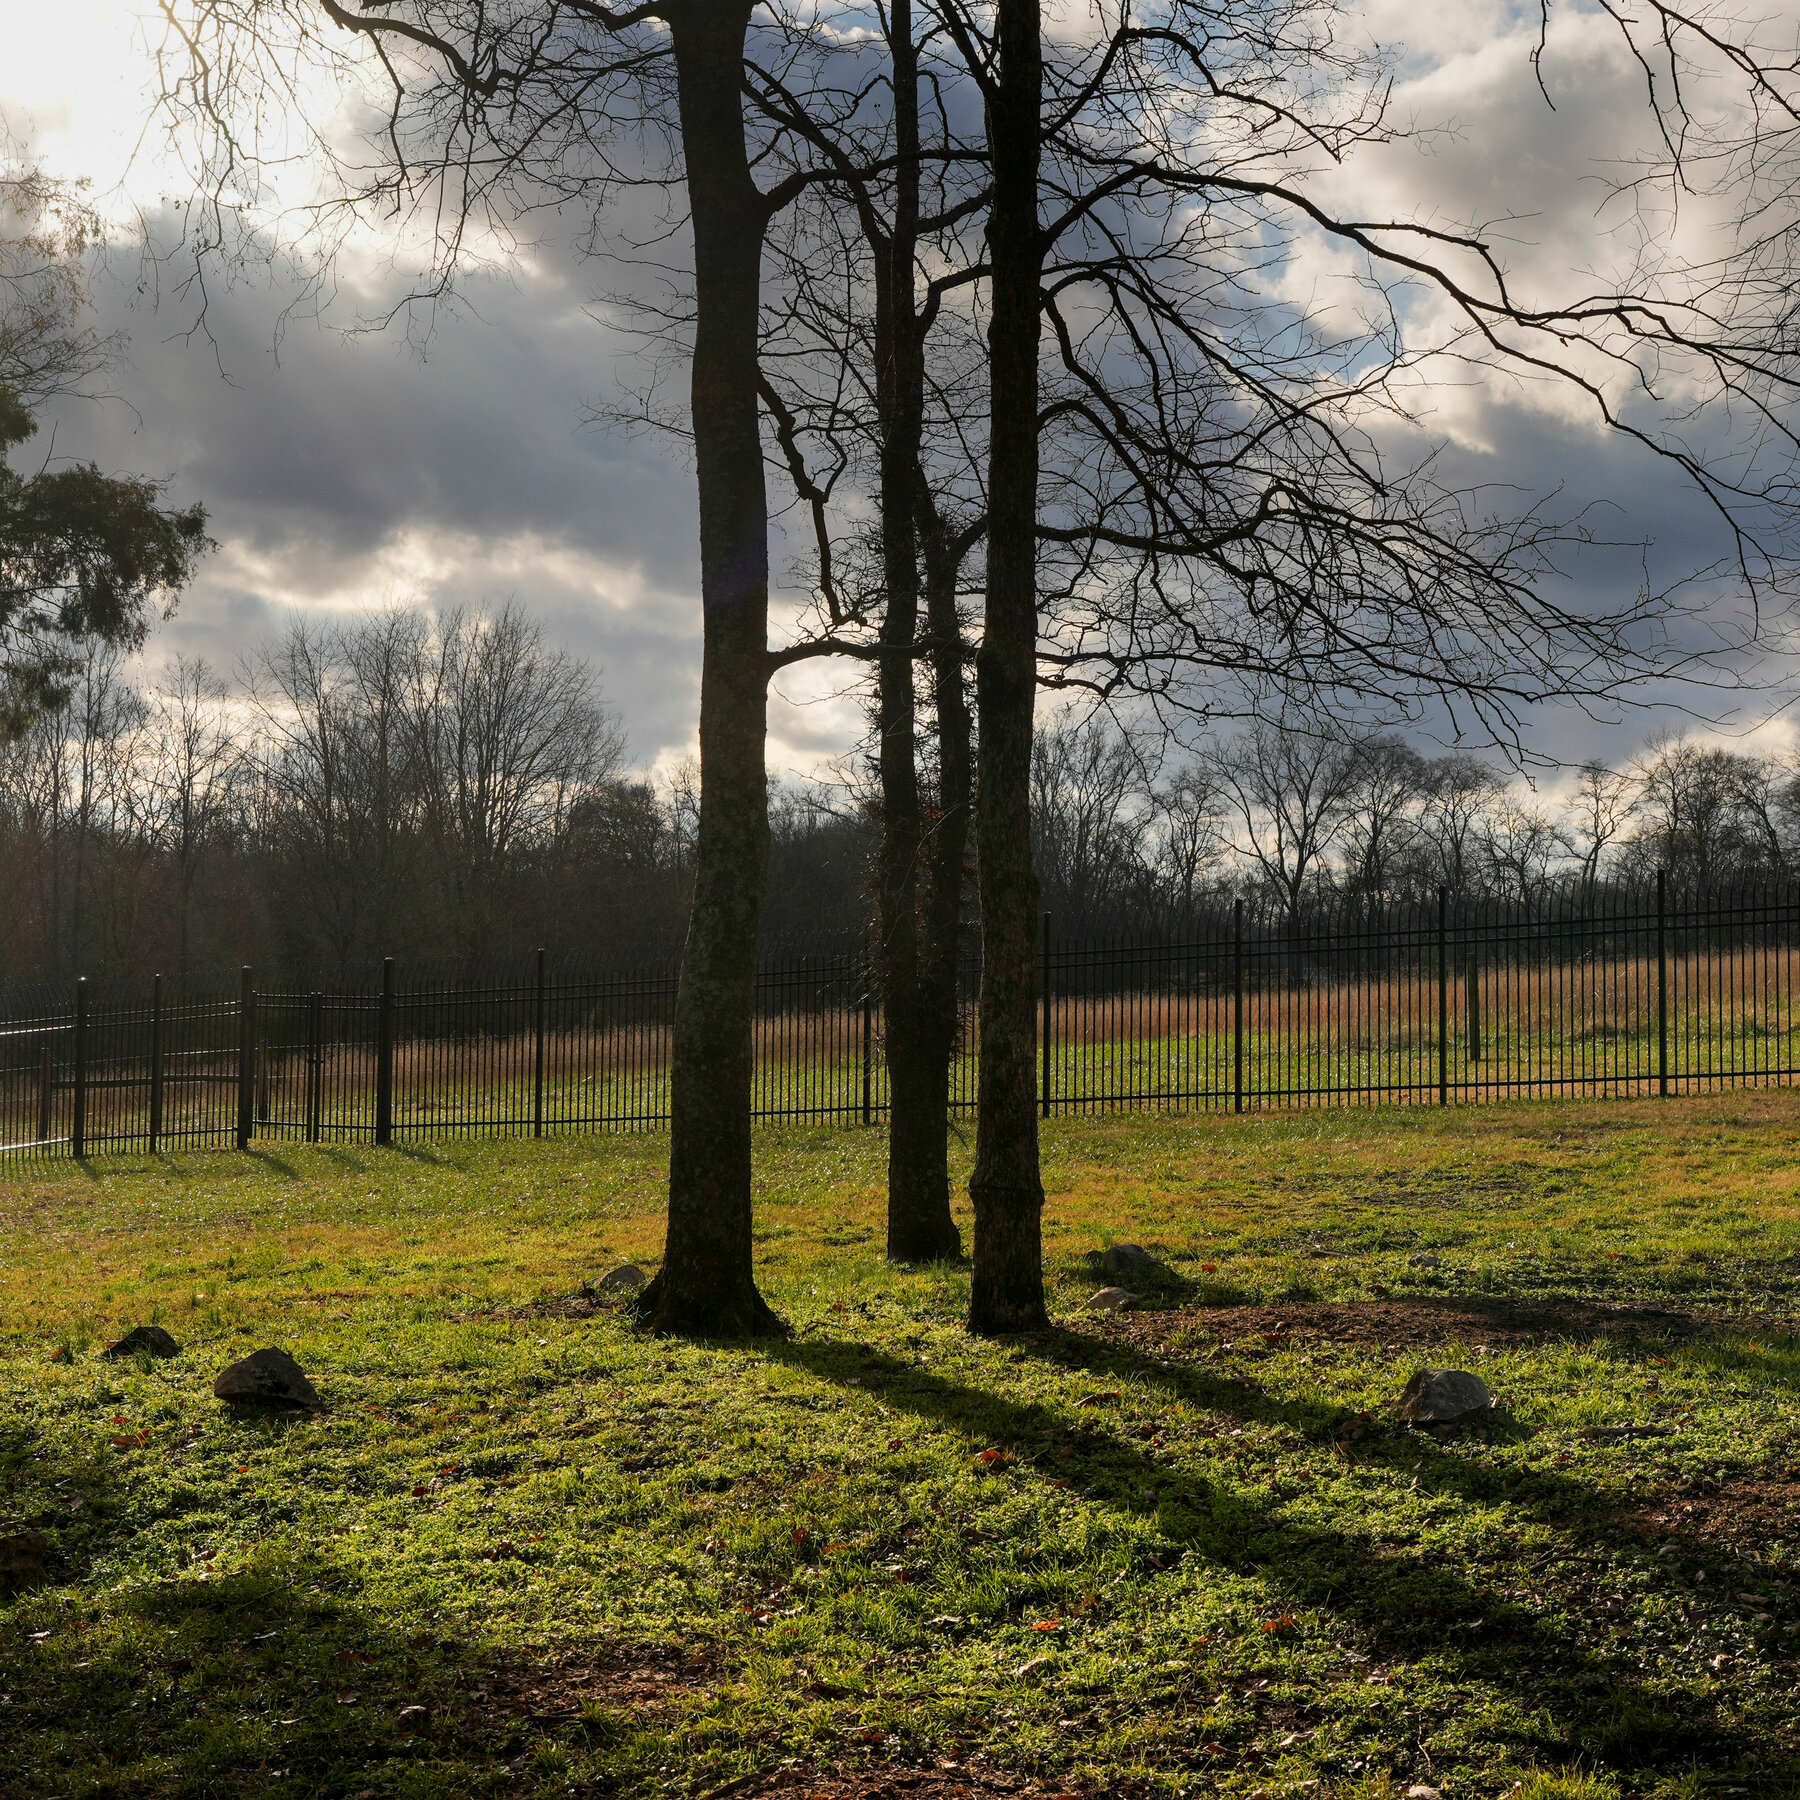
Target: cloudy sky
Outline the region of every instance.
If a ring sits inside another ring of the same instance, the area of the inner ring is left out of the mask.
[[[664,443],[583,423],[641,377],[638,346],[593,304],[602,281],[552,244],[502,276],[478,279],[424,342],[335,331],[375,294],[351,292],[331,321],[284,316],[284,286],[247,279],[213,294],[200,332],[190,292],[140,289],[138,258],[120,250],[96,274],[101,320],[130,334],[114,402],[68,409],[55,420],[55,453],[170,478],[175,496],[207,503],[221,548],[148,653],[153,666],[172,653],[203,654],[225,668],[280,621],[397,603],[423,605],[515,598],[540,615],[552,640],[601,664],[605,691],[624,717],[636,766],[664,766],[692,752],[697,698],[698,616],[692,475]],[[1506,218],[1515,266],[1548,280],[1607,263],[1619,253],[1618,221],[1598,206],[1605,176],[1646,140],[1636,80],[1606,28],[1578,8],[1563,11],[1546,68],[1552,110],[1531,74],[1537,12],[1487,0],[1382,0],[1345,23],[1398,51],[1396,114],[1446,128],[1352,165],[1335,179],[1361,212],[1445,220]],[[109,210],[156,212],[177,180],[142,133],[148,64],[138,6],[115,0],[0,0],[0,108],[12,133],[56,173],[88,175]],[[1611,503],[1604,529],[1619,539],[1654,538],[1659,569],[1705,561],[1719,546],[1705,511],[1553,393],[1464,386],[1433,395],[1433,424],[1479,479]],[[846,747],[856,733],[856,708],[827,671],[786,676],[772,711],[772,768],[806,771]],[[1599,724],[1547,711],[1539,742],[1570,758],[1621,753],[1649,728],[1645,717]],[[1771,692],[1707,701],[1725,730],[1785,743],[1786,667],[1770,663]],[[1597,594],[1623,591],[1642,577],[1636,551],[1594,556],[1573,575]]]

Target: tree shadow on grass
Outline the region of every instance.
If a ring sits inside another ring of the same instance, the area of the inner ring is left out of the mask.
[[[30,1612],[0,1604],[0,1738],[33,1747],[22,1761],[0,1756],[0,1800],[50,1800],[76,1791],[115,1794],[353,1795],[371,1790],[466,1794],[532,1789],[569,1751],[600,1750],[621,1773],[635,1773],[668,1755],[661,1708],[713,1672],[666,1651],[512,1649],[405,1623],[369,1600],[357,1579],[322,1557],[266,1558],[260,1566],[218,1574],[202,1566],[98,1600],[51,1597]]]
[[[1195,1468],[1173,1470],[1095,1420],[1071,1431],[1064,1406],[1003,1395],[933,1373],[865,1345],[809,1339],[758,1345],[758,1353],[840,1385],[852,1379],[887,1404],[960,1434],[972,1451],[1007,1447],[1026,1455],[1054,1436],[1075,1450],[1054,1472],[1090,1502],[1154,1525],[1165,1540],[1224,1569],[1261,1576],[1286,1597],[1282,1604],[1340,1620],[1384,1659],[1432,1662],[1437,1675],[1504,1694],[1520,1727],[1514,1750],[1528,1761],[1594,1760],[1626,1772],[1731,1766],[1735,1755],[1760,1755],[1759,1778],[1772,1776],[1767,1747],[1734,1743],[1710,1698],[1664,1685],[1653,1688],[1554,1620],[1486,1589],[1453,1564],[1418,1551],[1379,1550],[1366,1534],[1308,1521],[1292,1503],[1244,1493]],[[1341,1422],[1344,1410],[1324,1401],[1288,1401],[1202,1371],[1171,1370],[1068,1333],[1053,1333],[1026,1343],[1027,1352],[1059,1362],[1100,1349],[1107,1372],[1152,1379],[1196,1405],[1321,1436]],[[1594,1491],[1568,1475],[1539,1473],[1512,1481],[1408,1437],[1359,1451],[1361,1464],[1397,1478],[1399,1457],[1425,1458],[1420,1484],[1448,1496],[1487,1503],[1503,1498],[1551,1521],[1591,1508]]]

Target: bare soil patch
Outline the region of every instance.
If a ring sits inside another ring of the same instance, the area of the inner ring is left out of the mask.
[[[1691,1543],[1695,1548],[1727,1549],[1753,1560],[1778,1542],[1800,1543],[1800,1478],[1761,1476],[1729,1480],[1712,1492],[1663,1494],[1618,1514],[1618,1522],[1647,1542]]]
[[[904,1768],[867,1769],[781,1770],[747,1778],[711,1792],[703,1800],[838,1800],[1000,1800],[1074,1800],[1077,1790],[1034,1782],[1028,1779],[956,1766],[924,1769]],[[1136,1790],[1112,1784],[1107,1793],[1126,1797]]]

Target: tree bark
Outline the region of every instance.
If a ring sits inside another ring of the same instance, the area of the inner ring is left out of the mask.
[[[694,247],[696,311],[692,372],[692,414],[698,479],[704,640],[700,719],[701,785],[694,890],[677,996],[671,1083],[672,1127],[668,1227],[663,1267],[644,1293],[639,1315],[654,1329],[703,1336],[763,1336],[784,1329],[757,1289],[753,1271],[751,1114],[754,973],[769,852],[765,768],[768,579],[767,512],[758,399],[759,280],[767,208],[752,178],[740,102],[749,4],[695,0],[669,12]]]
[[[876,386],[881,430],[880,507],[886,598],[878,661],[877,736],[883,818],[878,880],[886,1059],[890,1077],[887,1254],[897,1261],[925,1261],[960,1257],[962,1240],[951,1215],[947,1157],[947,1049],[939,1052],[921,945],[925,850],[917,753],[915,664],[920,607],[920,550],[916,512],[924,406],[923,331],[914,292],[920,181],[916,51],[910,0],[892,0],[887,28],[895,112],[895,198],[892,225],[884,234],[872,219],[867,222],[876,267]]]
[[[988,560],[983,640],[976,660],[980,758],[977,815],[983,950],[977,1144],[970,1191],[976,1221],[969,1328],[980,1335],[1029,1330],[1047,1325],[1041,1258],[1042,1186],[1039,1159],[1035,1071],[1038,886],[1031,853],[1029,808],[1037,645],[1036,542],[1038,447],[1040,284],[1044,247],[1036,209],[1041,133],[1042,58],[1038,0],[997,0],[998,69],[986,101],[994,189],[987,237],[991,272]]]

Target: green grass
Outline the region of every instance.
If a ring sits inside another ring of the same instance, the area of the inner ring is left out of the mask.
[[[829,1774],[946,1763],[1076,1793],[1383,1796],[1416,1783],[1515,1800],[1800,1793],[1800,1360],[1800,1099],[1770,1092],[1676,1101],[1213,1118],[1054,1120],[1046,1129],[1046,1237],[1058,1331],[1024,1343],[974,1343],[959,1329],[967,1272],[884,1264],[879,1133],[784,1129],[759,1136],[759,1276],[795,1335],[746,1347],[665,1342],[564,1304],[589,1276],[658,1251],[665,1140],[652,1137],[104,1160],[0,1186],[0,1531],[44,1530],[63,1583],[0,1602],[0,1795],[701,1795],[761,1770],[807,1795]],[[1183,1280],[1187,1314],[1093,1318],[1082,1254],[1117,1236],[1159,1248]],[[1447,1445],[1394,1426],[1388,1407],[1423,1361],[1476,1367],[1503,1401],[1494,1421]],[[222,1363],[267,1342],[291,1349],[329,1402],[319,1417],[240,1419],[210,1397]],[[1635,1332],[1553,1329],[1556,1303],[1599,1302],[1724,1317],[1718,1330],[1648,1316]],[[163,1322],[187,1347],[172,1363],[106,1363],[98,1347],[143,1321]],[[1667,1437],[1596,1441],[1585,1427],[1669,1426]],[[1368,1330],[1322,1309],[1341,1301],[1381,1303]],[[1417,1341],[1446,1315],[1465,1341]]]

